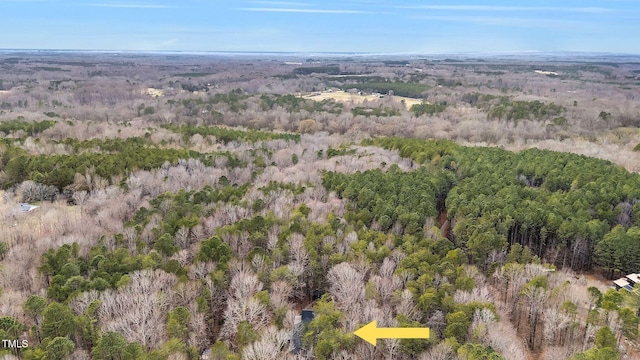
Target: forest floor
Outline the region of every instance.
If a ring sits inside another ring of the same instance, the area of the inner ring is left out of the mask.
[[[509,315],[507,310],[501,301],[493,301],[497,305],[496,309],[499,319],[490,331],[494,331],[498,334],[491,334],[495,337],[503,338],[506,342],[510,343],[515,353],[525,357],[521,360],[534,360],[539,358],[536,353],[530,351],[526,344],[526,339],[521,337],[511,321],[509,319]]]
[[[630,360],[640,360],[640,351],[636,348],[633,346],[629,346],[627,347],[628,351],[627,353],[621,356],[621,359]],[[627,339],[627,341],[626,342],[630,344]]]
[[[612,282],[606,279],[599,274],[593,272],[589,272],[582,275],[582,277],[586,280],[585,289],[589,287],[594,287],[598,288],[601,292],[605,292],[612,286]]]

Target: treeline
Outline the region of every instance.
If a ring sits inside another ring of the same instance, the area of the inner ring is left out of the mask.
[[[264,94],[260,96],[261,108],[263,111],[272,110],[278,106],[284,108],[290,113],[297,113],[303,110],[311,113],[324,112],[335,114],[341,114],[343,109],[343,104],[337,102],[332,99],[327,99],[320,101],[316,101],[308,99],[304,99],[293,95]]]
[[[351,149],[344,147],[337,148],[333,148],[329,147],[326,151],[322,150],[322,149],[317,151],[316,154],[318,159],[320,159],[326,156],[327,159],[338,156],[352,155],[356,153],[356,149]]]
[[[162,127],[171,131],[190,137],[197,134],[204,136],[213,136],[219,141],[225,144],[235,141],[252,142],[276,140],[281,139],[287,141],[292,141],[298,143],[300,140],[300,134],[284,133],[279,133],[266,131],[248,130],[237,130],[232,128],[209,126],[179,125],[169,125],[162,125]]]
[[[349,84],[341,85],[341,89],[346,91],[350,89],[355,89],[368,92],[374,92],[382,94],[392,94],[394,95],[420,99],[424,98],[423,93],[431,88],[427,85],[418,83],[402,82],[363,82],[365,83]]]
[[[5,110],[12,110],[15,108],[27,108],[29,104],[28,100],[18,100],[18,101],[14,103],[5,101],[0,102],[0,109]]]
[[[400,116],[401,114],[400,110],[390,107],[386,107],[384,108],[380,107],[376,108],[366,107],[354,107],[351,111],[354,116],[358,116],[359,115],[367,117],[374,116],[381,117]]]
[[[314,66],[312,67],[299,67],[294,69],[292,73],[299,75],[307,75],[315,73],[319,73],[332,75],[336,75],[340,74],[340,66]]]
[[[487,114],[488,118],[493,119],[505,119],[509,121],[525,120],[527,119],[540,121],[553,117],[559,116],[565,112],[565,108],[563,106],[552,103],[545,104],[537,100],[533,101],[512,101],[491,106]]]
[[[638,243],[640,240],[640,226],[637,226],[640,222],[634,220],[634,226],[626,229],[619,224],[608,233],[595,245],[594,256],[598,264],[602,265],[606,269],[610,271],[612,276],[616,272],[621,272],[627,274],[637,272],[640,267],[640,250],[638,250]],[[635,207],[636,213],[638,209]]]
[[[213,105],[223,104],[227,105],[230,112],[237,113],[247,109],[246,99],[250,96],[245,95],[243,91],[238,88],[227,93],[217,93],[213,95],[209,95],[205,98],[188,98],[179,100],[173,99],[167,100],[167,103],[171,108],[178,105],[189,111],[191,115],[204,111],[214,111]],[[196,91],[200,89],[191,90],[189,91]]]
[[[57,122],[52,120],[34,121],[32,122],[24,121],[24,119],[15,119],[17,120],[5,121],[0,122],[0,132],[7,134],[18,131],[22,131],[28,136],[32,136],[54,126]]]
[[[484,106],[496,98],[499,102],[506,102],[509,100],[509,96],[497,96],[490,94],[486,94],[475,92],[471,93],[467,93],[462,96],[460,101],[476,106]]]
[[[392,165],[388,171],[374,170],[355,174],[325,173],[323,177],[323,184],[328,190],[335,191],[339,196],[353,201],[357,206],[357,210],[345,216],[347,220],[353,220],[357,227],[372,227],[380,231],[386,232],[396,223],[401,226],[406,234],[415,235],[421,231],[427,217],[435,218],[439,214],[438,204],[441,208],[445,197],[455,180],[451,174],[443,171],[430,171],[425,168],[410,172],[402,172],[396,165]]]
[[[424,212],[424,204],[434,204],[438,201],[433,191],[424,188],[426,182],[436,176],[444,177],[452,187],[440,186],[441,196],[446,196],[446,209],[453,226],[452,240],[465,249],[472,260],[482,267],[491,252],[500,252],[508,246],[517,243],[527,246],[538,256],[552,263],[577,269],[601,267],[611,275],[615,272],[634,272],[640,267],[640,250],[630,248],[630,244],[640,241],[640,234],[630,226],[640,226],[640,177],[608,162],[578,155],[533,149],[515,153],[495,148],[477,148],[463,147],[447,141],[427,141],[387,138],[365,142],[391,149],[399,149],[402,154],[427,167],[411,175],[397,174],[391,170],[384,175],[374,171],[350,175],[325,175],[325,186],[356,202],[362,223],[369,224],[375,219],[387,227],[400,217],[392,217],[398,193],[385,187],[388,182],[406,189],[401,203],[406,213],[418,215],[409,233],[416,233],[425,220],[424,216],[434,216],[434,212]],[[418,203],[412,202],[417,198],[422,200]]]
[[[431,116],[435,114],[440,113],[446,110],[447,106],[446,102],[441,103],[437,104],[432,104],[424,102],[421,104],[415,104],[410,107],[410,111],[417,117],[421,116],[425,114]]]
[[[110,153],[126,151],[130,151],[148,146],[153,146],[153,143],[147,138],[137,137],[124,138],[126,139],[114,138],[99,138],[87,140],[79,140],[75,138],[67,138],[58,142],[59,144],[63,144],[71,147],[74,153],[80,153],[85,151]]]
[[[477,107],[487,112],[487,119],[504,119],[509,121],[528,120],[547,120],[552,118],[561,116],[566,110],[563,106],[552,103],[544,103],[537,100],[531,101],[514,101],[508,96],[498,96],[474,92],[465,94],[461,98],[462,101]]]
[[[4,164],[4,174],[1,179],[2,188],[7,188],[27,180],[32,180],[38,183],[54,186],[61,190],[74,183],[76,174],[83,175],[90,169],[102,178],[110,180],[119,175],[126,175],[135,170],[149,170],[159,168],[165,163],[176,164],[179,159],[198,159],[206,165],[211,165],[216,157],[223,156],[228,158],[227,166],[233,168],[246,166],[246,162],[242,161],[236,154],[226,152],[205,154],[184,149],[170,149],[162,148],[156,145],[150,145],[146,139],[138,138],[91,140],[86,141],[66,140],[62,142],[73,147],[78,153],[71,155],[30,155],[20,148],[9,145],[2,155],[2,164]]]

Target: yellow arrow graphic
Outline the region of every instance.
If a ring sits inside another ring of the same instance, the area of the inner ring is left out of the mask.
[[[387,338],[394,339],[426,339],[430,337],[430,332],[429,328],[377,328],[377,323],[374,319],[374,321],[355,331],[354,334],[359,337],[375,346],[377,339]]]

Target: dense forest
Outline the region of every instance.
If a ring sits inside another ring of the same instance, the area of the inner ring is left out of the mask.
[[[2,79],[0,133],[0,338],[10,342],[0,348],[0,357],[8,359],[522,359],[631,359],[639,357],[640,290],[613,290],[611,280],[640,271],[640,178],[635,146],[640,142],[633,100],[639,89],[634,79],[624,77],[634,64],[541,63],[564,74],[538,81],[539,74],[509,62],[411,60],[411,64],[356,60],[292,67],[271,61],[250,63],[254,72],[242,71],[248,60],[146,59],[163,65],[155,73],[106,56],[81,58],[82,67],[47,56],[4,58],[3,67],[19,75]],[[430,327],[430,339],[379,339],[375,348],[352,333],[375,319],[380,327]],[[585,110],[588,95],[555,97],[565,81],[584,82],[595,89],[628,87],[626,100],[616,107],[600,107],[617,99],[593,100]],[[593,154],[578,145],[585,141],[600,152]],[[546,92],[547,79],[558,89]],[[39,207],[24,211],[22,202]],[[107,82],[124,86],[97,88]]]

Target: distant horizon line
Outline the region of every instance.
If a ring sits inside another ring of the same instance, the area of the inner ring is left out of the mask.
[[[507,56],[530,55],[561,55],[585,57],[608,56],[629,56],[633,57],[640,56],[640,53],[628,53],[597,51],[555,51],[533,50],[507,51],[467,52],[463,51],[455,52],[419,52],[415,51],[399,52],[358,52],[336,51],[262,51],[240,50],[227,51],[225,50],[133,50],[111,49],[39,49],[17,48],[0,48],[0,53],[20,52],[41,53],[97,53],[118,55],[118,53],[135,54],[171,54],[194,55],[266,55],[302,56],[321,55],[354,56],[466,56]]]

